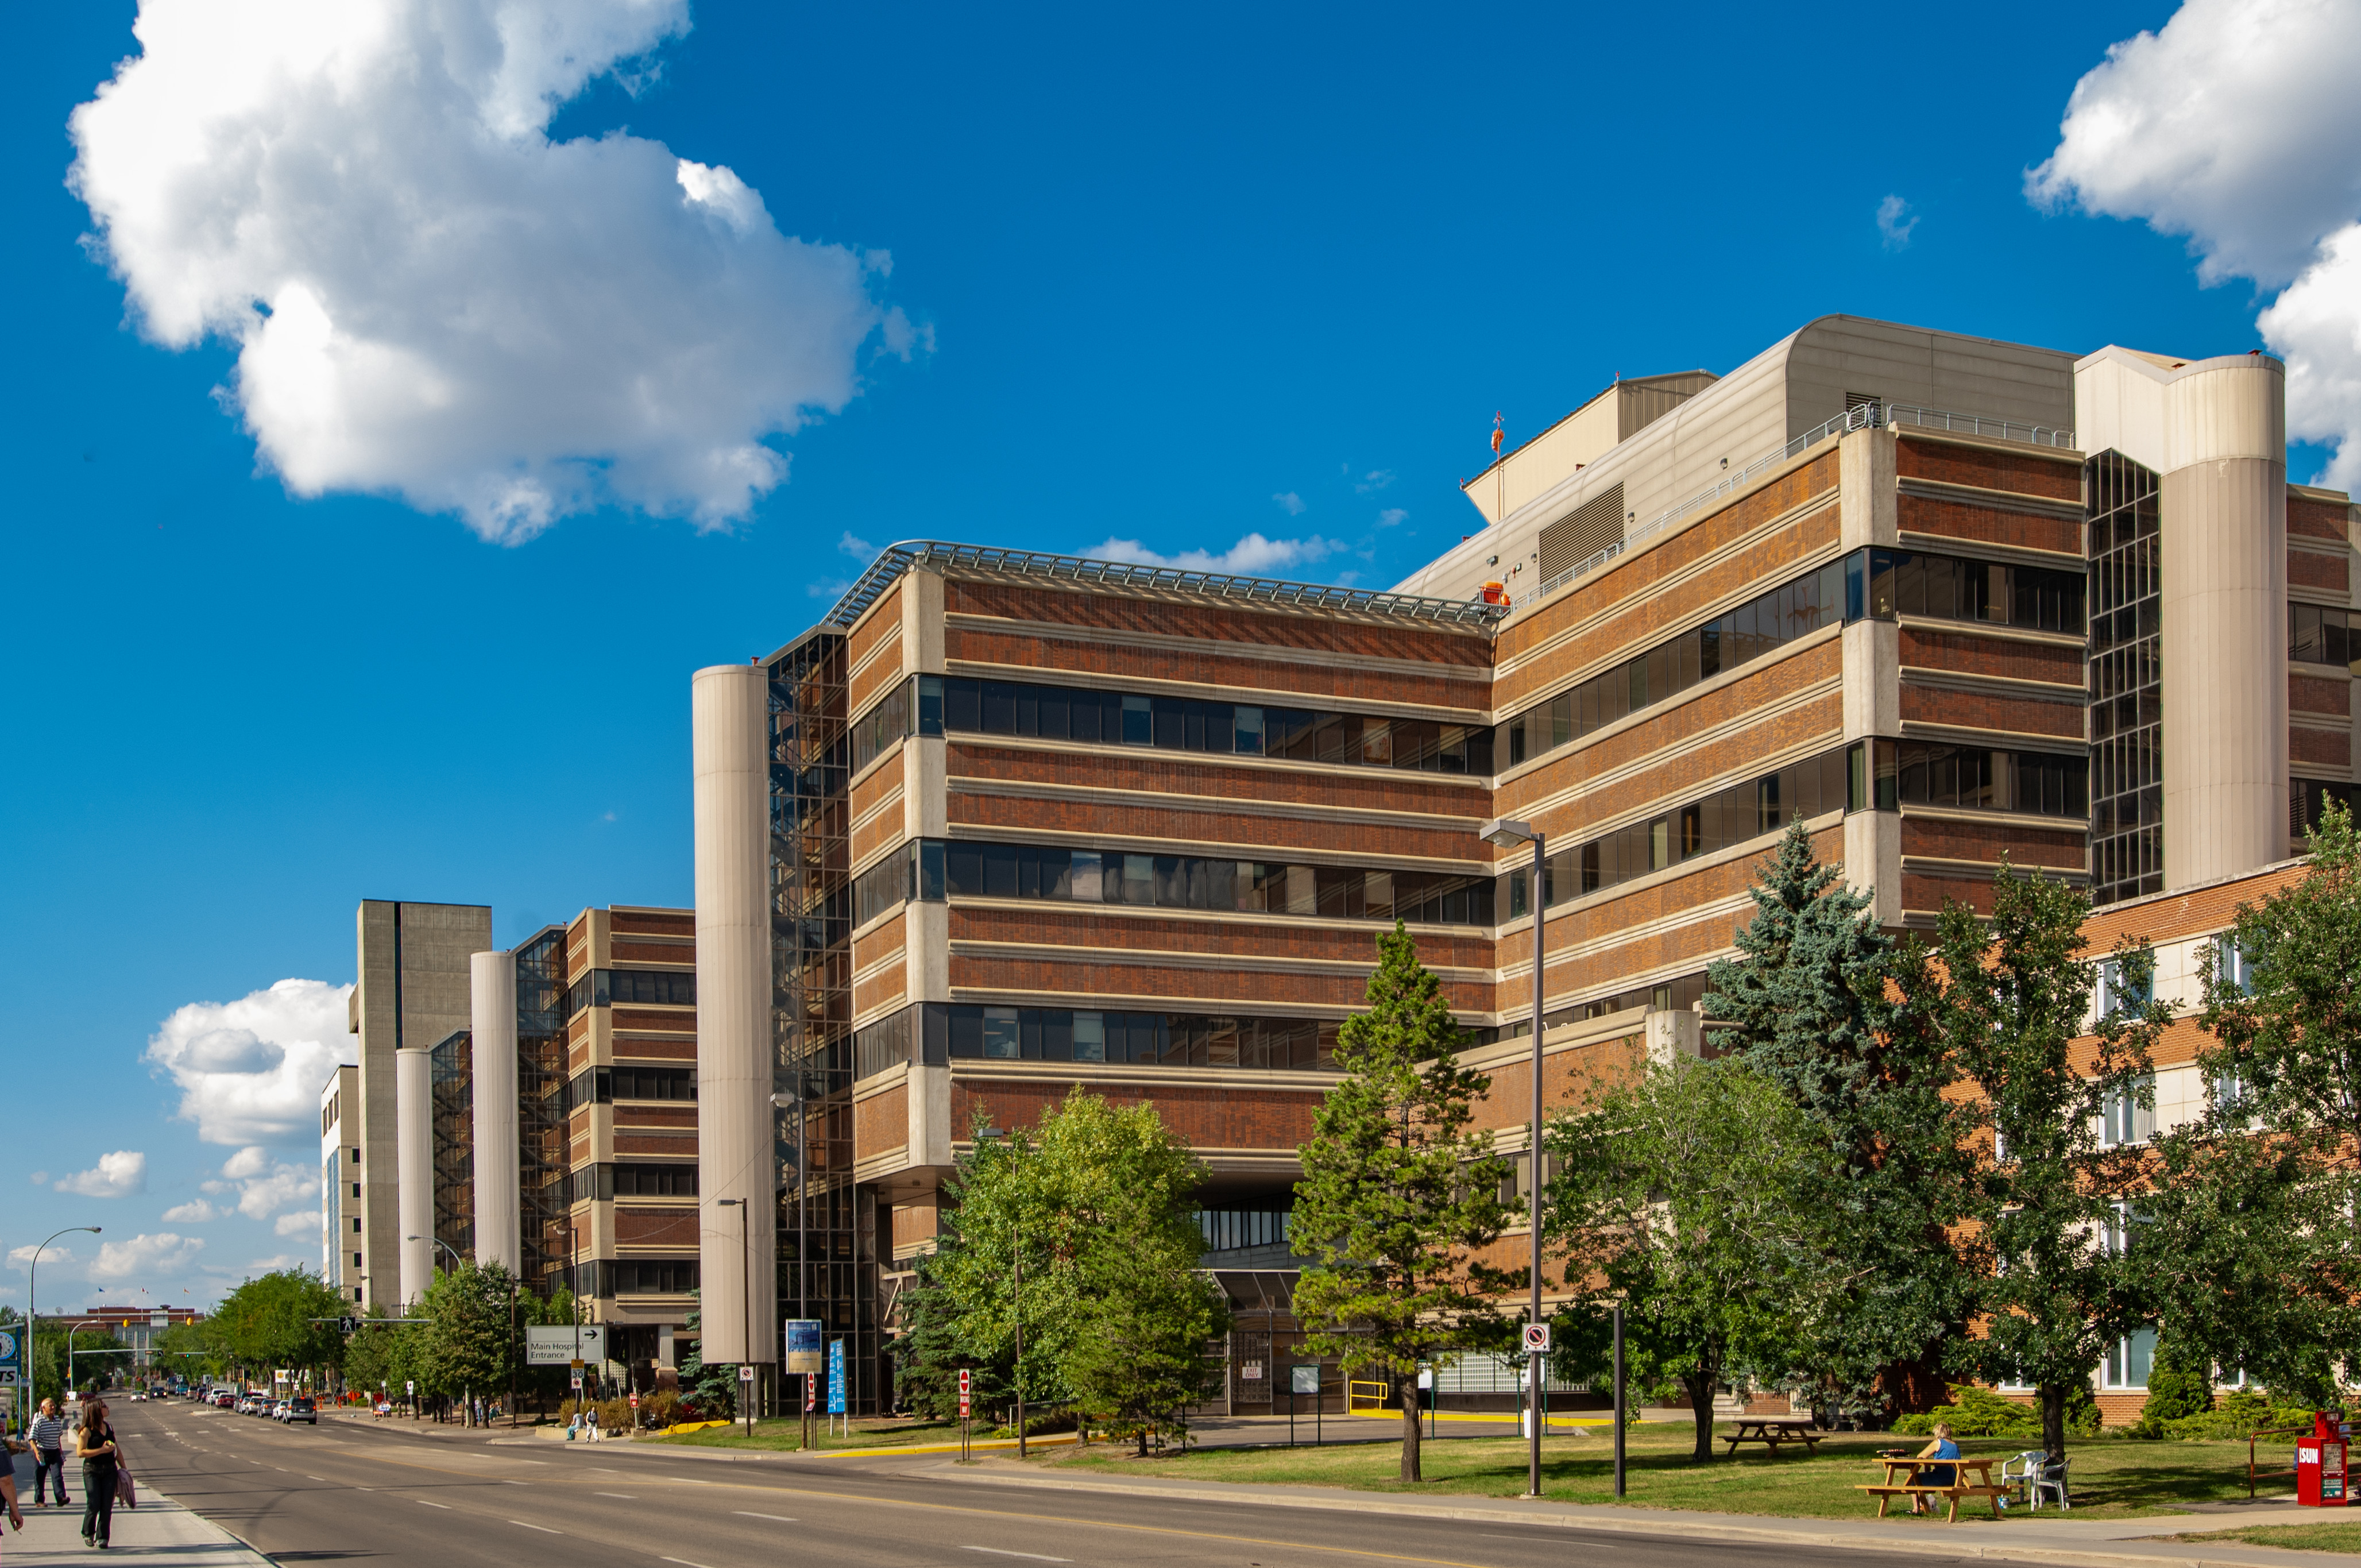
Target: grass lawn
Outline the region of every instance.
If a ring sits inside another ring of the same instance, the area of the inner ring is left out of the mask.
[[[816,1440],[811,1452],[860,1448],[916,1445],[958,1441],[958,1424],[909,1421],[853,1421],[850,1434],[827,1435],[825,1418],[814,1417]],[[755,1420],[751,1437],[743,1423],[686,1433],[638,1438],[636,1442],[686,1447],[791,1451],[800,1450],[800,1420],[794,1419]]]
[[[2361,1522],[2339,1523],[2323,1522],[2276,1526],[2251,1526],[2209,1532],[2184,1534],[2169,1538],[2180,1541],[2228,1541],[2281,1548],[2361,1553]]]
[[[1854,1519],[1874,1515],[1875,1502],[1851,1488],[1883,1478],[1873,1458],[1879,1448],[1926,1442],[1878,1433],[1830,1435],[1813,1455],[1790,1448],[1774,1460],[1753,1449],[1708,1463],[1691,1462],[1691,1428],[1653,1423],[1632,1429],[1629,1436],[1627,1507]],[[1445,1438],[1422,1444],[1423,1484],[1412,1488],[1398,1482],[1398,1442],[1333,1448],[1212,1449],[1147,1461],[1125,1457],[1105,1444],[1047,1456],[1043,1464],[1180,1478],[1499,1497],[1522,1496],[1527,1474],[1527,1444],[1516,1438]],[[2076,1518],[2115,1519],[2173,1514],[2181,1503],[2246,1497],[2245,1442],[2164,1442],[2105,1438],[2070,1441]],[[1611,1433],[1602,1431],[1544,1439],[1543,1495],[1564,1502],[1613,1504]],[[2027,1445],[2019,1440],[1970,1440],[1960,1445],[1970,1457],[2008,1456]],[[1962,1499],[1960,1518],[1993,1522],[1989,1502]]]

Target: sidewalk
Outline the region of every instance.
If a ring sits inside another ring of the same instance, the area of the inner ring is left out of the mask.
[[[1954,1558],[2058,1564],[2064,1568],[2361,1568],[2361,1555],[2250,1546],[2237,1541],[2179,1542],[2158,1538],[2257,1524],[2319,1522],[2320,1514],[2289,1506],[2147,1519],[2082,1520],[2049,1513],[1972,1521],[1963,1508],[1959,1524],[1901,1519],[1821,1519],[1620,1508],[1457,1496],[1426,1499],[1337,1488],[1043,1475],[1005,1460],[984,1459],[966,1467],[946,1463],[928,1469],[930,1475],[968,1484],[1162,1497],[1181,1500],[1337,1510],[1362,1515],[1381,1514],[1807,1548],[1918,1552]]]
[[[4,1550],[6,1568],[62,1568],[69,1563],[81,1567],[128,1553],[144,1568],[275,1568],[270,1560],[213,1523],[143,1486],[137,1509],[115,1508],[111,1520],[111,1550],[103,1553],[85,1547],[81,1541],[82,1495],[77,1473],[73,1508],[36,1508],[31,1502],[31,1462],[19,1458],[16,1474],[26,1526],[22,1532],[10,1532]]]

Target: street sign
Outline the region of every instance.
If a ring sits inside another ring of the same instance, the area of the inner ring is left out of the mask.
[[[638,1394],[634,1392],[629,1396],[629,1407],[636,1411],[640,1402]]]
[[[807,1374],[803,1378],[805,1393],[804,1409],[807,1414],[813,1412],[817,1406],[817,1377]]]
[[[755,1366],[752,1364],[741,1364],[738,1368],[738,1380],[742,1384],[752,1384],[755,1379]]]
[[[12,1388],[19,1386],[19,1369],[13,1365],[0,1365],[0,1388]]]
[[[1522,1343],[1524,1351],[1536,1354],[1548,1352],[1551,1347],[1551,1325],[1545,1322],[1529,1322],[1522,1327]]]
[[[840,1338],[831,1341],[829,1345],[828,1396],[827,1411],[832,1415],[847,1414],[844,1341]]]
[[[1322,1391],[1323,1367],[1317,1365],[1299,1365],[1291,1367],[1291,1392],[1300,1395],[1319,1395]]]
[[[533,1325],[526,1327],[526,1358],[528,1365],[563,1365],[601,1362],[607,1358],[607,1324],[561,1325]]]
[[[1264,1364],[1258,1360],[1249,1360],[1242,1363],[1241,1369],[1241,1380],[1260,1381],[1264,1376]]]
[[[340,1333],[349,1336],[358,1332],[362,1320],[348,1316],[338,1320],[338,1330]]]
[[[958,1374],[959,1413],[963,1421],[971,1416],[972,1373],[971,1369],[961,1368]]]
[[[0,1363],[14,1365],[17,1357],[18,1341],[15,1333],[0,1329]]]
[[[786,1358],[785,1369],[789,1374],[817,1375],[823,1371],[822,1322],[817,1319],[785,1320],[784,1324]]]
[[[414,1380],[406,1380],[405,1385],[405,1390],[406,1394],[414,1394],[415,1390],[415,1387]]]

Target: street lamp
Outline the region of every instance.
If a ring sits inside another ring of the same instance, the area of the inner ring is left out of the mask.
[[[440,1247],[453,1258],[455,1271],[465,1261],[449,1244],[442,1242],[439,1237],[411,1235],[403,1239],[413,1242],[423,1240],[428,1241],[433,1245]]]
[[[774,1109],[796,1112],[796,1189],[797,1217],[797,1319],[807,1318],[806,1282],[807,1278],[806,1187],[807,1157],[805,1145],[806,1119],[800,1113],[801,1101],[797,1092],[783,1091],[771,1094],[771,1102]],[[806,1402],[809,1403],[807,1385],[811,1374],[804,1373]],[[798,1088],[802,1087],[798,1073]]]
[[[1530,1324],[1542,1323],[1542,1147],[1544,984],[1544,918],[1545,834],[1525,821],[1499,817],[1484,824],[1479,837],[1499,849],[1530,841],[1532,848],[1532,881],[1528,902],[1532,917],[1532,1081],[1529,1146]],[[1541,1497],[1542,1383],[1545,1360],[1537,1351],[1527,1352],[1529,1428],[1529,1497]]]
[[[100,1226],[67,1227],[56,1233],[34,1248],[28,1266],[28,1286],[27,1324],[27,1338],[26,1351],[27,1412],[38,1409],[35,1343],[38,1332],[37,1281],[38,1261],[41,1252],[60,1236],[69,1234],[102,1234]],[[71,1381],[71,1329],[69,1339]]]
[[[747,1435],[752,1436],[752,1381],[744,1373],[752,1367],[754,1293],[752,1264],[748,1257],[750,1233],[748,1212],[751,1205],[747,1199],[716,1199],[717,1206],[739,1208],[741,1222],[741,1259],[745,1277],[745,1313],[741,1341],[741,1354],[745,1359],[741,1362],[741,1411],[745,1418]]]

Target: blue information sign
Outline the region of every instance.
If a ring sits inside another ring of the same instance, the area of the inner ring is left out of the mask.
[[[844,1341],[840,1338],[829,1342],[828,1356],[828,1398],[827,1410],[830,1415],[847,1413],[845,1371]]]
[[[822,1369],[822,1322],[817,1319],[785,1320],[786,1371],[790,1374],[818,1375]]]

